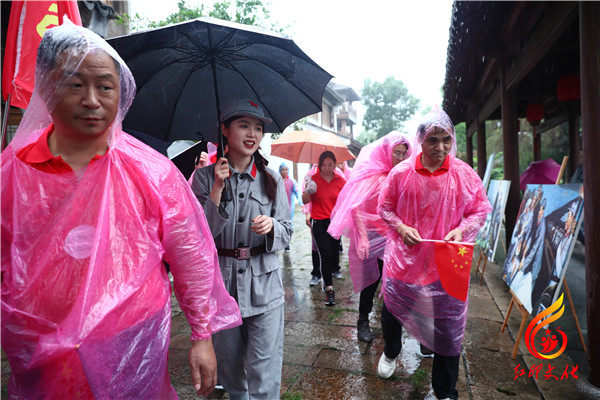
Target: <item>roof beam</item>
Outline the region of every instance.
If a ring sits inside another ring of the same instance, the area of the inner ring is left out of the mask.
[[[514,60],[508,69],[506,83],[509,90],[513,88],[521,82],[525,77],[541,60],[551,47],[564,32],[577,16],[578,6],[578,2],[554,2],[552,7],[548,7],[548,14],[541,21],[539,26],[532,34],[529,40],[519,53],[520,55]]]

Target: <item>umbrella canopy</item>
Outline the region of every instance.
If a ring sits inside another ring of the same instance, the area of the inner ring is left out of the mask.
[[[334,134],[327,132],[321,132],[310,130],[301,130],[299,131],[293,131],[284,134],[274,141],[271,145],[271,155],[286,159],[295,162],[316,164],[322,152],[328,150],[334,153],[338,163],[355,158],[340,138]]]
[[[166,141],[185,139],[218,142],[221,108],[232,100],[248,98],[258,102],[262,105],[267,118],[274,120],[264,128],[266,132],[281,132],[290,124],[305,116],[321,111],[323,92],[331,76],[307,56],[291,39],[266,29],[209,18],[201,18],[174,25],[115,38],[108,40],[128,65],[135,78],[138,93],[123,123],[124,127],[144,132]]]
[[[520,176],[520,189],[525,190],[527,184],[555,184],[555,183],[562,166],[552,159],[546,159],[541,161],[535,161],[530,164]]]

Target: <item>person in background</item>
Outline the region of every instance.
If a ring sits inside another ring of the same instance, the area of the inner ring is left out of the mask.
[[[311,222],[312,231],[318,248],[321,261],[321,273],[323,281],[323,289],[326,294],[325,305],[330,306],[335,305],[335,293],[333,288],[332,275],[334,268],[339,265],[339,239],[335,239],[327,232],[330,222],[331,212],[339,194],[345,183],[345,178],[335,174],[336,157],[331,151],[325,151],[320,155],[318,165],[318,172],[308,178],[302,197],[303,203],[312,203]]]
[[[350,178],[353,168],[349,167],[347,161],[343,161],[336,164],[336,167],[340,169],[342,172],[347,182]]]
[[[289,202],[290,210],[290,218],[293,223],[294,209],[294,203],[293,198],[295,197],[301,207],[302,203],[300,196],[297,183],[294,179],[289,176],[289,168],[285,163],[281,163],[279,168],[279,172],[283,180],[284,185]],[[290,251],[289,244],[285,249],[285,251]]]
[[[387,225],[377,213],[377,202],[384,182],[390,170],[410,156],[410,144],[408,136],[394,130],[387,135],[368,145],[363,147],[355,163],[352,175],[340,193],[331,215],[331,222],[328,232],[332,237],[339,239],[343,234],[351,240],[348,253],[350,274],[352,278],[355,293],[360,293],[359,312],[357,324],[357,336],[359,340],[367,343],[372,342],[374,338],[369,325],[369,314],[372,310],[374,297],[380,281],[383,264],[383,254],[385,247]]]
[[[422,344],[434,352],[432,376],[432,386],[437,399],[458,399],[456,384],[458,378],[460,351],[466,323],[468,298],[464,301],[450,296],[444,289],[440,281],[434,254],[434,243],[422,241],[426,239],[460,242],[473,242],[478,231],[482,227],[491,208],[481,179],[469,165],[456,158],[456,141],[454,127],[446,112],[436,107],[424,117],[418,128],[410,160],[400,164],[388,174],[378,201],[378,211],[381,217],[389,226],[384,256],[383,308],[381,317],[385,346],[378,365],[378,375],[388,379],[395,370],[397,357],[402,347],[401,336],[403,327]]]
[[[216,155],[216,145],[210,142],[207,142],[207,147],[208,153],[203,151],[196,157],[195,161],[194,170],[190,176],[187,183],[191,186],[193,181],[194,174],[197,169],[202,168],[215,163],[217,158]]]
[[[213,339],[217,361],[219,381],[232,399],[274,399],[280,396],[283,357],[284,291],[280,264],[276,251],[283,250],[290,242],[292,231],[288,201],[281,176],[266,166],[266,161],[258,151],[265,127],[271,120],[266,117],[258,100],[241,99],[230,102],[223,107],[221,118],[221,128],[227,147],[226,157],[218,159],[216,163],[196,171],[192,188],[198,199],[204,208],[219,256],[219,264],[227,290],[237,300],[243,320],[242,325],[216,334]],[[224,202],[222,195],[227,179],[232,201]]]
[[[14,139],[1,154],[1,260],[2,346],[12,370],[8,385],[9,397],[23,399],[125,398],[168,399],[178,398],[170,382],[167,364],[171,317],[171,286],[163,261],[170,263],[176,297],[191,327],[190,367],[195,391],[206,396],[216,384],[216,361],[211,338],[214,333],[240,324],[241,318],[235,300],[227,294],[217,263],[217,254],[204,213],[182,175],[170,160],[122,131],[122,121],[135,95],[135,79],[119,55],[99,36],[66,20],[63,25],[46,30],[38,49],[33,95]]]

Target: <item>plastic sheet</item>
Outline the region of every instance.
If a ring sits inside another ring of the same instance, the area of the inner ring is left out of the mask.
[[[441,286],[433,252],[433,242],[424,242],[408,248],[396,230],[401,223],[417,229],[422,238],[442,240],[448,232],[458,227],[463,233],[462,242],[473,242],[491,207],[480,178],[470,166],[455,157],[456,149],[454,128],[448,116],[437,107],[425,117],[418,130],[410,160],[400,164],[389,173],[379,198],[378,212],[389,225],[384,260],[384,300],[389,310],[413,336],[430,349],[444,355],[455,355],[459,354],[465,327],[468,302],[461,302],[448,295]],[[441,127],[453,137],[453,145],[449,155],[449,171],[441,175],[428,177],[418,174],[415,169],[415,159],[419,156],[421,145],[431,131],[432,127]]]
[[[177,168],[165,157],[121,131],[121,122],[134,96],[135,88],[133,77],[120,57],[101,38],[87,30],[66,22],[61,26],[47,31],[40,46],[36,71],[36,86],[28,109],[14,139],[1,155],[2,302],[2,346],[7,355],[12,371],[8,389],[11,398],[87,398],[108,399],[131,398],[177,398],[170,384],[167,363],[171,315],[171,287],[162,259],[169,263],[173,275],[175,293],[192,329],[192,340],[205,339],[215,332],[242,323],[237,304],[226,292],[219,269],[215,246],[202,209]],[[59,55],[64,67],[61,71],[76,71],[84,56],[99,49],[111,55],[120,69],[120,101],[118,115],[110,129],[108,152],[81,170],[59,174],[41,172],[15,156],[18,150],[38,139],[51,122],[50,113],[68,74],[56,73],[54,56]]]
[[[405,144],[410,151],[410,136],[394,131],[364,147],[361,151],[356,161],[350,178],[340,193],[332,213],[331,222],[328,231],[331,236],[338,239],[343,235],[350,238],[349,257],[349,268],[355,293],[359,292],[378,280],[380,275],[377,263],[377,258],[383,258],[386,239],[387,225],[381,218],[377,212],[377,201],[388,173],[394,167],[392,149],[399,144]]]

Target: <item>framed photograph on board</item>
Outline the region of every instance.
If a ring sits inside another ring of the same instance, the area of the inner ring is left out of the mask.
[[[488,159],[484,176],[482,181],[485,189],[487,190],[491,175],[491,171],[492,171],[496,153],[492,153]]]
[[[515,295],[531,315],[535,316],[554,302],[558,295],[583,217],[583,184],[566,184],[564,185],[527,185],[523,200],[507,253],[503,270],[503,277]]]
[[[489,261],[494,261],[497,246],[500,235],[501,228],[509,191],[511,182],[506,180],[491,180],[488,195],[493,192],[493,197],[488,197],[493,208],[491,214],[489,215],[490,219],[488,238],[488,245],[485,253]]]

